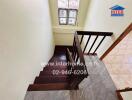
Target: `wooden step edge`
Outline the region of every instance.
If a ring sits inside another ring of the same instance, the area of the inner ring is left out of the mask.
[[[70,84],[64,83],[49,83],[47,84],[30,84],[27,90],[28,91],[42,91],[55,90],[71,90],[70,86],[68,85]]]
[[[65,74],[59,73],[55,74],[51,72],[53,71],[50,72],[50,70],[48,74],[48,72],[40,71],[39,76],[68,76]]]
[[[67,76],[37,76],[34,81],[34,84],[39,84],[52,83],[66,82],[69,83],[70,82],[70,78]]]
[[[54,67],[53,65],[53,67],[51,66],[49,67],[45,67],[44,66],[43,71],[47,71],[58,70],[67,70],[67,67],[58,66]]]

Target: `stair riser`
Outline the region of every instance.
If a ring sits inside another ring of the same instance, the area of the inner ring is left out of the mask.
[[[53,72],[51,71],[47,72],[40,72],[39,76],[66,76],[66,74],[59,73],[57,74],[53,74]]]
[[[70,90],[69,86],[70,88],[69,84],[65,83],[51,83],[49,84],[33,84],[29,85],[27,92],[28,91],[41,91],[54,90]]]
[[[68,77],[52,77],[46,76],[48,77],[36,77],[35,82],[33,83],[37,84],[41,84],[54,83],[58,83],[61,82],[59,83],[63,82],[67,82],[71,79],[68,79]]]

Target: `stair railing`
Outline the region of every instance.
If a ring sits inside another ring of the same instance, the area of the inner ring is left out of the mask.
[[[111,32],[99,32],[83,31],[78,31],[74,34],[73,49],[70,53],[70,51],[71,50],[67,49],[67,54],[68,60],[69,62],[75,64],[70,66],[69,65],[69,69],[70,69],[72,73],[70,74],[71,82],[70,80],[71,84],[71,88],[75,89],[79,87],[78,86],[82,80],[88,76],[88,72],[86,66],[84,58],[84,53],[87,54],[96,54],[96,52],[106,37],[107,36],[112,36],[113,33]],[[92,36],[96,36],[92,43],[90,48],[89,49],[87,53],[85,51],[87,50],[88,44]],[[86,42],[87,43],[83,45],[84,47],[82,50],[81,45],[82,44],[84,40],[83,40],[85,35],[89,37],[88,38]],[[101,40],[98,44],[96,42],[98,38],[100,37],[98,36],[103,36]],[[96,46],[94,51],[92,50],[95,44],[96,43]],[[79,37],[81,37],[80,40],[79,42]],[[94,52],[91,52],[92,51]]]
[[[82,80],[88,76],[88,72],[86,67],[84,58],[82,50],[79,42],[79,37],[78,39],[77,33],[75,33],[74,37],[73,48],[73,49],[70,53],[70,51],[68,48],[67,51],[68,60],[71,65],[69,67],[71,68],[69,68],[71,71],[71,75],[70,73],[71,82],[70,80],[71,84],[71,88],[76,89],[78,88],[78,86]]]
[[[87,31],[77,31],[77,35],[80,36],[81,36],[80,45],[84,42],[81,42],[84,40],[84,36],[88,36],[86,43],[85,45],[84,43],[83,53],[88,54],[92,54],[92,55],[96,54],[97,51],[103,42],[106,37],[111,36],[114,34],[111,32],[101,32]],[[86,49],[88,49],[88,45],[90,41],[90,39],[93,37],[91,36],[95,36],[95,39],[91,42],[93,42],[89,47],[90,47],[89,50]],[[103,37],[102,38],[97,44],[97,41],[99,37]],[[85,53],[86,50],[88,51],[86,52]],[[95,44],[96,42],[96,46]],[[94,51],[93,49],[94,47]]]

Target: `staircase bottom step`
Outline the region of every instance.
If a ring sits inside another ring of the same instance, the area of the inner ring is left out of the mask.
[[[47,90],[73,90],[73,89],[71,89],[68,83],[31,84],[31,85],[30,84],[27,91],[47,91]],[[74,90],[75,90],[75,89]]]

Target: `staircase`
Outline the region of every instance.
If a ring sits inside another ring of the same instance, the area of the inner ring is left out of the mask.
[[[27,91],[38,91],[57,90],[75,90],[79,89],[79,84],[88,76],[88,72],[86,67],[84,58],[84,54],[87,55],[91,54],[94,55],[106,37],[106,36],[110,36],[114,33],[108,32],[95,32],[81,31],[77,31],[74,36],[73,46],[56,46],[55,49],[53,57],[49,60],[48,65],[46,65],[40,73],[39,76],[36,77],[34,83],[29,85]],[[88,44],[90,40],[91,36],[96,36],[96,37],[87,53],[86,52]],[[99,36],[103,37],[102,38],[102,39],[98,44],[94,51],[92,52],[91,52]],[[87,41],[82,50],[81,46],[85,35],[89,36]],[[78,38],[81,37],[80,39]],[[59,65],[56,65],[57,64]]]
[[[36,77],[34,83],[34,84],[29,85],[28,90],[29,91],[39,91],[54,90],[70,90],[71,88],[69,84],[70,84],[70,80],[71,80],[69,76],[68,74],[67,76],[66,72],[64,75],[63,72],[68,70],[67,68],[69,67],[66,65],[48,65],[43,68],[43,71],[40,72],[39,76]],[[72,47],[73,46],[56,46],[55,49],[53,57],[50,59],[49,64],[52,63],[50,64],[55,63],[67,63],[66,52],[66,51],[68,47],[71,51]],[[63,73],[58,73],[56,72],[56,73],[53,71],[57,71],[61,72]]]

